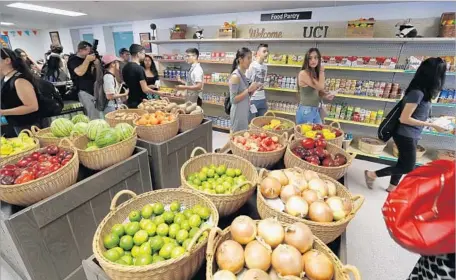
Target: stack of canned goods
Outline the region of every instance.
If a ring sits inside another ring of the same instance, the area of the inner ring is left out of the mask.
[[[268,101],[268,107],[270,110],[274,110],[279,111],[291,113],[296,113],[298,106],[296,103],[285,102],[281,101]]]
[[[229,129],[231,126],[231,122],[229,118],[217,116],[206,116],[206,118],[210,119],[213,123],[214,125],[225,128]]]
[[[352,121],[379,125],[383,119],[384,115],[384,110],[370,110],[352,106],[344,104],[331,104],[330,107],[328,117],[333,118],[344,120],[350,120]]]
[[[218,93],[204,93],[203,96],[203,101],[206,102],[221,104],[225,103],[224,102],[224,99],[227,93],[222,94]]]
[[[398,83],[392,83],[377,81],[366,80],[362,81],[361,80],[339,79],[332,78],[330,79],[326,79],[325,84],[325,89],[330,91],[339,90],[339,94],[349,94],[354,95],[375,97],[395,99],[400,98],[401,92],[400,87]]]
[[[456,103],[456,90],[454,89],[442,89],[442,90],[439,95],[437,102],[438,103],[448,103],[446,104],[452,103]]]
[[[296,77],[289,77],[271,73],[272,74],[268,74],[265,80],[265,87],[276,88],[292,89],[296,89],[297,87],[297,82]]]
[[[181,70],[176,68],[168,68],[164,70],[164,78],[167,79],[177,79],[177,77],[179,77],[183,80],[186,80],[188,73],[188,71]]]

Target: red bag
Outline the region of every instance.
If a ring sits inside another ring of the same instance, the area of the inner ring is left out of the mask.
[[[455,253],[455,161],[443,160],[432,161],[429,165],[422,166],[407,174],[395,190],[389,194],[386,201],[383,206],[382,210],[385,222],[391,236],[397,243],[409,251],[423,255],[437,255],[451,253]]]

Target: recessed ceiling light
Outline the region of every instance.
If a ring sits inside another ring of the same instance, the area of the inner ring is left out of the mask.
[[[0,25],[11,26],[16,24],[9,22],[0,22]]]
[[[22,9],[40,12],[55,14],[60,15],[69,16],[74,17],[87,15],[84,13],[77,12],[65,10],[53,8],[41,6],[32,4],[24,3],[16,2],[18,3],[13,3],[6,6],[9,7]]]

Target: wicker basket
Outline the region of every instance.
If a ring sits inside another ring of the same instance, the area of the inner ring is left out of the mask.
[[[213,276],[216,272],[218,270],[216,261],[215,256],[218,246],[222,244],[225,240],[231,240],[230,227],[228,227],[222,231],[221,229],[217,228],[212,229],[209,235],[208,245],[207,249],[206,258],[206,280],[214,280]],[[360,274],[357,268],[353,266],[349,265],[343,265],[336,255],[320,240],[314,236],[313,248],[325,254],[331,261],[334,266],[334,273],[333,280],[349,280],[351,279],[349,274],[352,273],[355,280],[361,280]],[[282,222],[282,226],[286,227],[290,225]],[[257,224],[260,221],[256,221]]]
[[[384,142],[378,139],[366,137],[364,137],[358,140],[358,149],[365,153],[371,154],[374,155],[380,155],[383,151],[387,144],[387,143]]]
[[[269,111],[263,116],[253,118],[251,122],[250,123],[250,129],[262,129],[263,131],[263,126],[269,124],[273,119],[278,120],[282,122],[283,123],[287,123],[291,125],[291,128],[287,129],[274,130],[273,132],[281,135],[286,132],[290,135],[293,134],[294,129],[296,124],[292,121],[284,118],[276,117],[274,113]],[[270,114],[273,116],[268,116]],[[265,130],[268,131],[270,130]]]
[[[178,134],[179,128],[179,115],[176,115],[176,119],[169,123],[150,126],[144,125],[137,125],[135,120],[134,126],[136,126],[136,130],[138,137],[147,141],[155,143],[158,143],[166,141],[172,138]],[[165,114],[168,115],[170,114]]]
[[[361,195],[351,195],[347,188],[334,179],[322,174],[318,174],[321,179],[330,181],[336,185],[337,191],[337,196],[351,200],[353,204],[353,208],[349,215],[338,221],[327,223],[316,222],[309,220],[296,217],[283,212],[279,212],[268,204],[260,192],[257,193],[257,206],[258,212],[261,218],[264,219],[271,217],[277,217],[278,221],[289,223],[302,222],[308,225],[314,234],[326,244],[330,243],[340,236],[345,230],[349,223],[354,217],[364,202],[364,197]],[[263,168],[260,172],[259,180],[258,184],[264,178],[266,173]],[[297,172],[302,172],[303,170],[298,168],[294,168]]]
[[[204,262],[207,240],[192,246],[204,230],[200,230],[195,236],[189,246],[190,251],[179,258],[143,266],[128,266],[122,265],[108,261],[103,257],[103,252],[106,251],[103,245],[103,236],[110,232],[113,225],[117,223],[123,223],[126,219],[131,211],[141,209],[144,205],[156,202],[160,202],[167,204],[177,200],[185,207],[189,207],[200,204],[211,209],[211,217],[213,226],[217,226],[219,217],[216,209],[213,203],[207,198],[193,191],[180,188],[178,189],[164,189],[137,195],[133,192],[128,190],[123,190],[116,194],[112,200],[109,214],[103,220],[98,227],[94,236],[93,243],[93,251],[96,258],[101,266],[109,277],[114,280],[141,280],[145,279],[152,280],[177,279],[182,280],[191,279]],[[127,194],[134,197],[116,207],[117,199],[123,194]]]
[[[164,111],[165,106],[169,104],[170,102],[168,98],[164,97],[160,99],[149,100],[145,100],[142,102],[145,102],[149,104],[152,104],[157,105],[156,109],[144,109],[145,110],[149,113],[154,113],[159,110],[160,110]],[[141,110],[143,110],[142,109],[138,109]]]
[[[4,156],[0,156],[0,165],[1,165],[7,160],[24,156],[24,155],[36,150],[40,148],[40,143],[38,139],[33,137],[33,133],[29,130],[27,129],[20,131],[26,133],[30,136],[31,136],[35,144],[26,150],[23,151],[12,155]]]
[[[45,147],[49,145],[59,145],[60,141],[64,138],[58,138],[54,136],[52,136],[52,133],[50,127],[43,129],[41,129],[35,126],[31,126],[31,133],[32,131],[34,137],[38,139],[40,143],[40,147]],[[73,142],[78,138],[83,136],[81,135],[77,135],[73,134],[67,138]],[[69,142],[67,143],[63,143],[63,145],[70,145]]]
[[[287,132],[282,135],[267,131],[256,129],[252,129],[250,130],[245,130],[236,132],[231,135],[230,140],[230,147],[233,154],[241,157],[247,160],[257,167],[267,168],[272,166],[281,160],[285,152],[286,148],[288,144],[288,136]],[[248,151],[236,145],[233,140],[237,136],[242,136],[246,132],[251,134],[255,134],[266,133],[269,137],[275,136],[279,138],[279,142],[283,147],[278,150],[270,152],[262,152]]]
[[[202,147],[196,147],[192,152],[190,158],[182,167],[180,173],[182,185],[184,187],[193,189],[198,192],[207,197],[214,203],[221,217],[227,216],[235,212],[244,205],[255,191],[256,182],[258,181],[258,175],[255,166],[246,160],[238,156],[228,154],[212,153],[207,153]],[[243,192],[236,192],[233,194],[209,194],[195,189],[190,185],[187,182],[186,178],[191,174],[200,170],[201,168],[211,164],[219,165],[224,164],[228,167],[241,169],[248,181],[238,187],[245,185],[245,183],[250,183],[250,188]],[[195,156],[195,153],[199,150],[203,151],[203,155]]]
[[[295,155],[292,151],[297,145],[299,145],[301,140],[293,140],[293,134],[290,138],[290,143],[286,150],[284,159],[285,167],[288,168],[298,167],[305,170],[308,169],[328,176],[337,180],[344,176],[352,162],[353,157],[348,153],[344,150],[335,145],[328,143],[326,148],[330,154],[335,154],[339,153],[344,155],[347,160],[346,164],[336,167],[327,167],[314,165],[302,159]]]
[[[450,21],[454,21],[455,19],[455,13],[453,12],[450,12],[446,13],[442,13],[440,20],[439,33],[439,37],[456,37],[456,27],[454,23],[452,25],[444,24],[445,22]]]
[[[77,148],[79,157],[81,164],[90,169],[95,170],[101,170],[120,162],[128,158],[132,155],[136,145],[137,139],[136,133],[130,137],[113,145],[102,148],[95,150],[90,151],[86,151],[87,143],[91,140],[86,136],[80,137],[73,141],[73,145]]]
[[[200,125],[204,118],[204,113],[202,112],[198,114],[187,114],[183,113],[179,114],[179,131],[183,132],[186,131],[193,129]],[[180,112],[182,112],[181,109]]]
[[[426,152],[426,150],[423,146],[419,145],[417,146],[416,155],[416,159],[419,159],[423,157]],[[397,147],[395,143],[393,143],[393,155],[394,157],[398,157],[399,156],[399,152]],[[419,152],[418,148],[422,148],[421,152],[420,150]]]
[[[79,169],[79,160],[77,151],[66,138],[60,140],[59,147],[60,148],[74,153],[73,158],[65,165],[56,171],[43,177],[34,180],[26,183],[13,185],[0,185],[0,200],[4,201],[11,204],[23,206],[28,206],[55,194],[76,183]],[[14,157],[5,161],[4,164],[12,164],[16,162],[18,158]],[[62,145],[64,141],[67,141],[66,145]]]
[[[328,125],[323,125],[322,124],[323,128],[330,129],[337,129],[343,134],[333,139],[326,139],[327,142],[335,145],[339,147],[342,147],[342,144],[344,140],[344,136],[345,134],[343,130],[341,128],[339,123],[337,122],[332,122]],[[294,130],[296,139],[301,139],[306,138],[301,132],[301,127],[300,125],[296,125]]]
[[[136,118],[149,112],[145,111],[147,110],[135,109],[130,109],[124,104],[123,104],[118,108],[121,108],[117,110],[109,113],[105,115],[105,119],[107,123],[108,122],[111,127],[115,127],[117,124],[122,123],[127,123],[133,126]],[[119,113],[131,113],[135,115],[134,119],[130,120],[123,120],[115,119],[115,115]]]

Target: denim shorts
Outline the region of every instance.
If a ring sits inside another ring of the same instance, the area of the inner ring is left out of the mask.
[[[299,105],[296,115],[296,123],[299,124],[311,123],[322,124],[322,121],[320,116],[319,107],[315,107]]]

